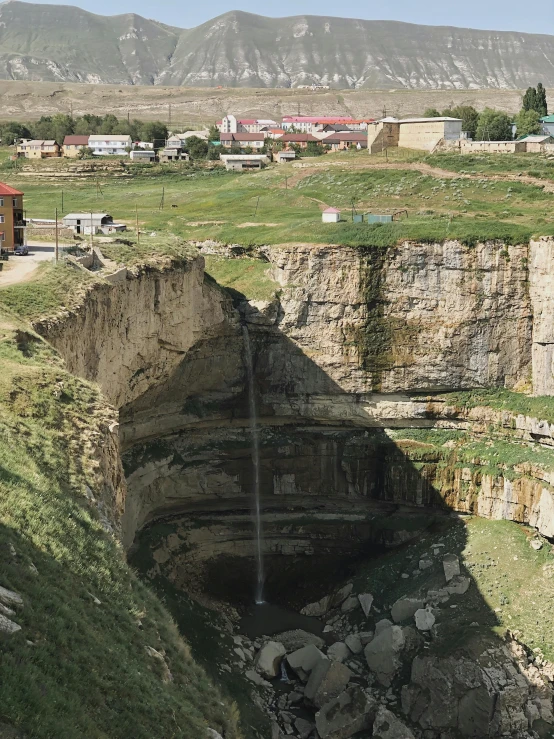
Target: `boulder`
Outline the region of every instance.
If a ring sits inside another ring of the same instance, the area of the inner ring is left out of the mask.
[[[530,540],[530,545],[535,551],[538,551],[542,549],[543,545],[542,541],[540,539],[535,538]]]
[[[416,611],[424,607],[425,604],[420,598],[405,597],[397,600],[393,605],[391,609],[391,614],[393,621],[397,623],[411,619],[414,615]]]
[[[312,733],[315,728],[314,724],[302,718],[297,718],[294,723],[295,728],[300,739],[308,739]]]
[[[301,610],[301,614],[314,617],[322,617],[330,610],[342,604],[349,596],[353,587],[352,583],[349,583],[337,591],[325,596],[318,601],[307,605]]]
[[[309,675],[315,666],[324,656],[320,650],[313,644],[310,644],[288,655],[286,659],[287,663],[300,679],[304,682],[308,680]]]
[[[12,634],[17,632],[21,630],[21,626],[5,616],[0,614],[0,632],[7,634]]]
[[[344,613],[348,613],[353,611],[358,605],[358,598],[355,596],[348,596],[344,601],[341,606],[341,611]]]
[[[207,732],[208,739],[223,739],[223,737],[216,731],[213,729],[209,728],[208,727]]]
[[[354,654],[358,654],[362,652],[363,647],[360,635],[358,634],[349,634],[345,639],[345,643],[349,650]]]
[[[358,599],[363,611],[365,616],[368,617],[374,599],[372,595],[368,593],[358,595]]]
[[[353,674],[349,668],[340,662],[334,662],[324,658],[313,669],[307,684],[304,695],[306,701],[317,707],[321,707],[326,703],[335,698],[346,688]]]
[[[256,657],[255,663],[255,667],[258,673],[269,679],[277,677],[280,672],[280,663],[286,652],[285,648],[281,643],[273,641],[269,641],[261,648]]]
[[[372,735],[374,739],[414,739],[414,736],[410,729],[391,712],[383,706],[380,706],[377,711],[374,722]]]
[[[350,657],[350,651],[347,646],[344,642],[336,642],[328,648],[327,653],[328,658],[335,661],[343,662]]]
[[[418,609],[414,615],[416,627],[419,631],[428,631],[432,628],[435,623],[435,617],[432,612],[428,609]]]
[[[8,606],[23,606],[23,600],[21,596],[17,593],[0,586],[0,601]]]
[[[332,596],[328,594],[318,601],[307,605],[299,611],[303,615],[317,618],[325,615],[331,608]]]
[[[401,627],[392,624],[387,620],[383,620],[377,623],[374,639],[365,647],[364,654],[369,668],[376,676],[378,681],[385,687],[389,687],[396,672],[400,666],[400,654],[405,644],[405,638]]]
[[[343,692],[335,699],[325,704],[316,714],[316,726],[320,739],[348,739],[357,733],[370,728],[376,711],[376,701],[365,694],[362,689],[357,686],[353,686]]]
[[[457,556],[453,554],[448,554],[443,557],[443,567],[446,580],[448,582],[454,577],[460,575],[460,567],[459,560]]]
[[[445,588],[448,593],[452,595],[463,595],[468,589],[470,585],[470,578],[460,575],[459,575],[452,578]]]
[[[260,675],[254,670],[248,670],[244,673],[246,677],[255,684],[261,687],[271,688],[271,684]]]
[[[374,632],[372,631],[368,631],[366,632],[359,632],[358,636],[359,636],[362,646],[363,647],[367,645],[373,638],[374,636]]]
[[[306,631],[299,629],[288,631],[272,636],[273,640],[282,644],[285,648],[287,652],[292,652],[310,644],[314,645],[319,648],[323,647],[325,643],[322,638]]]
[[[433,565],[433,561],[431,559],[427,558],[423,558],[419,560],[419,570],[421,571],[425,570],[429,568]]]

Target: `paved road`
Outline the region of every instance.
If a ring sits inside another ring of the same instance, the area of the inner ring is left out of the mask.
[[[32,275],[41,261],[53,260],[55,253],[55,248],[53,244],[44,242],[32,241],[28,243],[30,253],[26,256],[10,256],[8,262],[3,264],[10,267],[5,271],[0,272],[0,288],[30,279]]]

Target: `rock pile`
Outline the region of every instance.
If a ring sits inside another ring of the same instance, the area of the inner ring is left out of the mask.
[[[421,558],[427,572],[432,564],[435,587],[426,590],[423,584],[385,608],[377,607],[371,593],[355,593],[351,584],[307,606],[302,612],[326,618],[327,644],[320,638],[299,629],[250,642],[243,636],[234,637],[241,666],[248,667],[246,675],[253,684],[253,701],[272,718],[272,739],[347,739],[357,734],[378,739],[459,739],[464,737],[530,739],[551,735],[554,728],[553,697],[554,666],[545,663],[540,654],[529,653],[508,634],[504,640],[482,635],[476,628],[461,648],[446,655],[436,649],[448,632],[448,618],[456,609],[452,599],[463,597],[470,589],[470,578],[464,575],[458,558],[435,545],[432,553]],[[422,584],[420,566],[411,577]],[[276,681],[283,680],[278,691],[274,690]]]

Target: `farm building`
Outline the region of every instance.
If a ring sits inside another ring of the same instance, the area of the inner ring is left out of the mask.
[[[340,210],[333,208],[328,208],[322,212],[322,223],[336,223],[340,221]]]
[[[290,151],[281,151],[273,153],[273,160],[279,164],[286,163],[292,161],[296,158],[296,153],[292,150]]]
[[[542,134],[544,135],[530,135],[523,137],[520,141],[525,143],[527,153],[541,153],[545,151],[547,146],[554,144],[554,136]]]
[[[130,159],[134,161],[150,162],[154,162],[156,157],[155,151],[151,150],[132,150],[130,153]]]
[[[457,141],[463,138],[462,129],[462,120],[449,117],[398,119],[389,117],[368,125],[368,147],[371,153],[378,153],[390,147],[399,147],[411,149],[433,151],[441,142]]]
[[[486,152],[489,153],[521,153],[526,151],[526,145],[524,141],[476,141],[462,140],[460,143],[460,149],[462,153]]]
[[[232,171],[240,171],[256,169],[260,169],[269,162],[269,156],[262,154],[221,154],[220,158],[225,164],[227,170]]]
[[[100,233],[107,234],[126,230],[126,225],[121,223],[115,223],[112,216],[106,213],[71,213],[63,217],[63,225],[68,228],[72,229],[75,235],[90,234],[92,229],[93,234]]]

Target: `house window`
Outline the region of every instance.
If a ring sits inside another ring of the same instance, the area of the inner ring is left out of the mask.
[[[0,207],[3,207],[4,205],[4,198],[0,198]]]
[[[17,207],[17,200],[18,199],[14,198],[12,200],[13,207]]]
[[[5,217],[4,215],[0,215],[0,223],[4,223],[5,221]]]
[[[0,242],[6,241],[5,240],[5,232],[1,231],[0,234]]]

